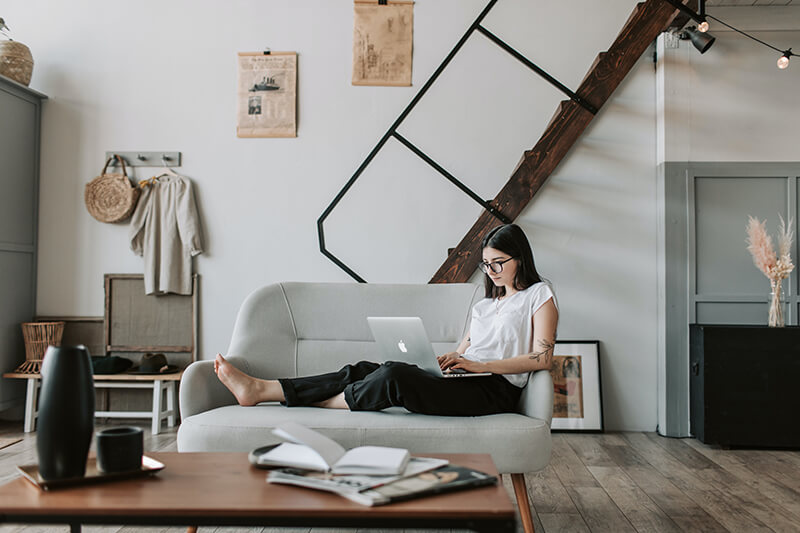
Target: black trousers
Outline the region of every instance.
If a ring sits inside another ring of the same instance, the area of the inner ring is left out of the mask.
[[[516,411],[522,389],[513,385],[500,375],[465,378],[446,378],[434,376],[416,366],[401,362],[388,362],[381,364],[365,361],[347,365],[336,372],[306,377],[280,379],[287,406],[309,406],[344,392],[345,401],[352,411],[377,411],[393,406],[399,406],[416,413],[435,415],[460,416],[474,416]]]

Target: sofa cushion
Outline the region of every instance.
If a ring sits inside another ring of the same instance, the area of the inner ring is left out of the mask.
[[[362,444],[403,447],[418,455],[434,453],[490,453],[500,472],[531,472],[544,468],[549,460],[551,448],[549,429],[545,421],[518,414],[509,413],[475,417],[449,417],[414,414],[400,408],[393,408],[378,412],[352,412],[344,410],[296,407],[287,408],[278,404],[265,403],[254,407],[224,406],[191,416],[183,420],[178,436],[178,447],[181,452],[202,451],[249,451],[258,447],[281,442],[279,438],[272,434],[272,428],[286,421],[297,422],[325,434],[349,449]]]

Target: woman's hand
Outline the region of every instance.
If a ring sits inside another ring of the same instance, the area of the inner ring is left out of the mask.
[[[437,357],[438,362],[441,370],[447,370],[458,362],[461,357],[461,354],[457,352],[451,352]]]
[[[461,357],[459,357],[455,363],[449,369],[462,369],[466,371],[474,373],[487,372],[491,372],[487,363],[474,361]]]

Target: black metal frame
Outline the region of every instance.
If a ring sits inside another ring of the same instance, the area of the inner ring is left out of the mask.
[[[521,62],[563,93],[591,113],[596,114],[597,110],[575,93],[480,24],[498,1],[490,0],[479,15],[443,61],[384,135],[322,214],[317,221],[320,252],[358,282],[366,283],[366,281],[327,249],[325,245],[324,222],[338,204],[390,138],[396,139],[485,209],[503,223],[511,223],[512,219],[506,216],[488,201],[484,200],[463,183],[397,132],[397,129],[432,85],[473,33],[477,31]]]

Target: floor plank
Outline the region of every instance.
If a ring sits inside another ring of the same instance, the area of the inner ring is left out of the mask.
[[[755,518],[747,511],[748,507],[743,507],[733,500],[716,491],[692,490],[685,490],[687,496],[700,505],[713,517],[728,530],[732,532],[767,532],[773,530]]]
[[[611,499],[606,491],[600,487],[583,487],[578,486],[566,488],[591,531],[605,531],[619,533],[636,531],[631,524]]]
[[[687,439],[686,444],[692,447],[732,474],[737,482],[741,483],[750,489],[746,494],[736,494],[746,500],[748,495],[759,494],[759,500],[767,499],[790,513],[794,520],[799,521],[796,530],[800,530],[800,493],[787,487],[748,464],[742,462],[740,458],[730,451],[724,450],[706,445],[694,439]],[[739,489],[739,484],[733,489]]]
[[[671,455],[644,433],[625,433],[625,437],[636,452],[665,477],[682,490],[697,490],[710,491],[714,488],[701,478],[690,468],[685,466]]]
[[[526,479],[530,499],[537,513],[557,514],[570,515],[579,514],[571,498],[562,484],[552,465],[548,465],[545,469],[537,473],[527,474]]]
[[[589,466],[590,471],[613,501],[637,531],[642,532],[676,532],[681,530],[676,523],[670,519],[652,499],[625,473],[621,467]]]
[[[553,434],[553,450],[550,463],[564,487],[599,487],[598,483],[575,452],[569,445],[564,434]]]
[[[596,435],[588,434],[583,435],[579,434],[570,434],[563,437],[566,442],[580,459],[585,466],[616,466],[616,464],[606,451],[599,440]]]
[[[540,513],[539,517],[541,521],[542,527],[545,532],[574,533],[588,533],[590,530],[580,513]]]

